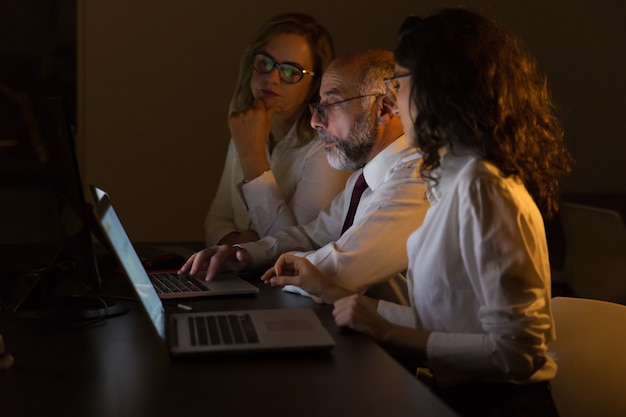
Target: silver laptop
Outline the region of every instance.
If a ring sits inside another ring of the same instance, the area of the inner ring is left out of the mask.
[[[195,354],[209,352],[230,352],[331,349],[335,343],[312,309],[279,309],[208,312],[191,312],[166,315],[164,307],[141,262],[134,250],[107,195],[103,195],[96,208],[96,217],[120,263],[153,327],[173,355]]]
[[[152,271],[147,273],[160,298],[167,299],[246,294],[252,294],[260,292],[257,287],[233,273],[226,273],[220,274],[214,279],[210,281],[204,281],[204,275],[196,277],[188,275],[179,276],[176,272],[168,271]],[[90,189],[97,207],[106,197],[108,208],[112,213],[111,220],[102,231],[107,241],[118,240],[124,244],[116,245],[110,244],[111,248],[122,267],[126,264],[130,267],[136,267],[134,260],[139,258],[122,225],[112,206],[108,193],[94,185],[90,185]],[[128,273],[137,273],[137,271],[124,271]],[[140,266],[145,269],[140,261]]]

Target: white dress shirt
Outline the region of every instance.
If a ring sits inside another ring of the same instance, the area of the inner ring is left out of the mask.
[[[550,268],[543,219],[536,205],[522,183],[512,178],[504,178],[497,168],[470,152],[445,153],[438,172],[442,174],[438,184],[428,184],[430,208],[421,228],[414,232],[407,242],[409,259],[408,282],[411,307],[399,306],[381,301],[378,308],[379,313],[397,324],[431,331],[427,346],[428,364],[439,384],[446,386],[470,380],[493,381],[536,382],[550,379],[556,374],[556,365],[547,353],[547,344],[554,339],[554,326],[551,313]]]
[[[286,137],[277,144],[270,156],[267,148],[270,170],[248,182],[242,183],[243,175],[236,149],[232,140],[229,145],[223,173],[215,196],[205,220],[205,239],[208,246],[213,246],[223,237],[232,232],[249,229],[255,230],[261,237],[278,232],[294,225],[306,224],[315,218],[321,210],[328,206],[334,197],[344,188],[349,172],[335,169],[330,166],[322,142],[315,140],[301,147],[296,146],[296,130],[294,125]]]
[[[344,288],[362,293],[375,284],[385,283],[380,289],[380,296],[408,303],[407,299],[398,299],[406,290],[406,279],[401,275],[407,268],[406,240],[411,232],[421,225],[428,205],[423,181],[418,178],[417,166],[421,156],[406,142],[406,137],[401,136],[366,164],[363,170],[369,188],[364,191],[356,212],[353,224],[342,236],[341,231],[348,209],[354,184],[362,170],[355,171],[347,182],[345,188],[315,220],[303,226],[296,226],[254,242],[239,245],[251,253],[256,267],[270,264],[282,253],[289,252],[305,257]],[[389,294],[382,293],[391,290]]]

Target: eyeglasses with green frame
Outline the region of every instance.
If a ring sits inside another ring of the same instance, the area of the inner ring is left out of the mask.
[[[386,94],[374,93],[369,94],[361,95],[341,100],[331,103],[326,104],[314,103],[309,103],[309,108],[312,115],[315,113],[319,116],[324,123],[328,122],[327,117],[327,109],[349,101],[374,96],[378,98],[383,96]]]
[[[282,81],[288,84],[295,84],[301,81],[305,75],[315,76],[314,72],[305,69],[293,63],[279,63],[271,56],[263,52],[255,52],[252,57],[252,66],[254,70],[262,74],[267,74],[271,72],[276,68],[278,71],[279,76]]]

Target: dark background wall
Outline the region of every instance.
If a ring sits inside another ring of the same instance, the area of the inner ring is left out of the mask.
[[[202,222],[220,176],[228,138],[226,112],[237,70],[239,53],[263,21],[281,11],[302,11],[314,15],[333,33],[338,53],[367,48],[394,48],[397,25],[410,13],[423,14],[452,3],[434,0],[410,1],[403,0],[346,2],[325,0],[296,4],[283,0],[259,3],[252,0],[236,0],[214,4],[198,0],[107,0],[0,0],[0,76],[15,71],[22,77],[34,78],[39,90],[60,91],[66,95],[76,121],[79,157],[85,183],[94,182],[109,191],[134,241],[202,240]],[[463,3],[494,17],[522,37],[548,77],[550,88],[564,123],[569,146],[577,162],[574,169],[561,186],[565,197],[626,211],[626,123],[626,25],[626,2],[614,0],[537,0],[515,1],[483,0]]]

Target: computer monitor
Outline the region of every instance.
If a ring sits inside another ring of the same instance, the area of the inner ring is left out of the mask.
[[[0,186],[0,212],[0,227],[3,231],[0,241],[0,294],[4,308],[14,312],[39,318],[90,318],[119,313],[116,306],[98,297],[101,281],[92,242],[92,213],[85,200],[76,153],[74,137],[65,112],[62,98],[47,97],[42,99],[23,100],[17,104],[23,127],[13,129],[14,135],[13,142],[3,139],[9,146],[0,149],[0,174],[3,180]],[[59,285],[62,281],[80,289],[81,297],[60,297]]]

